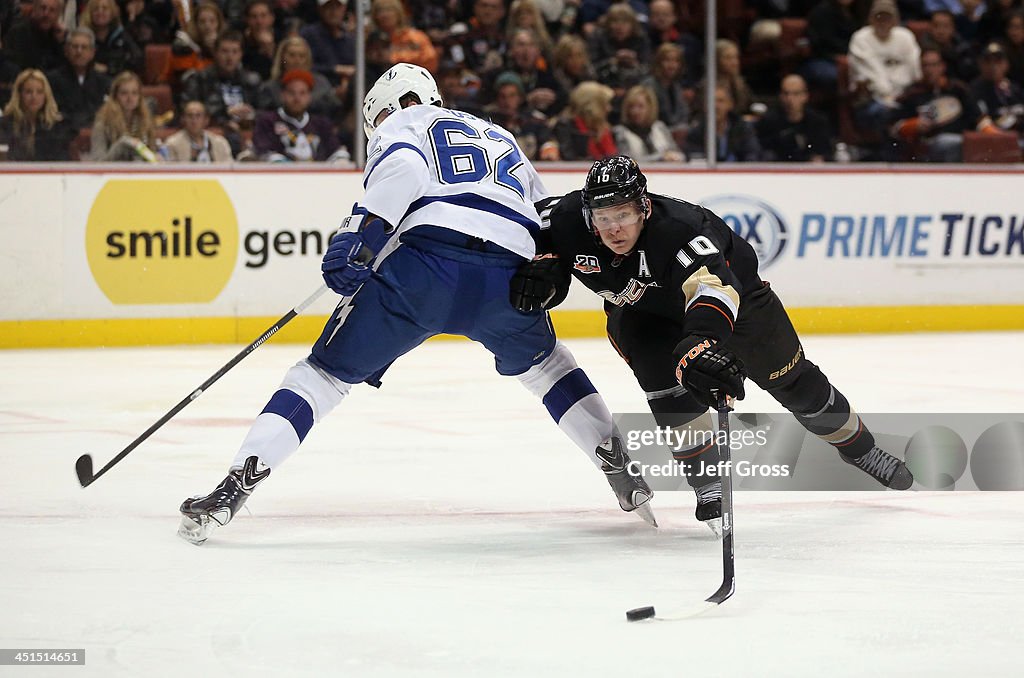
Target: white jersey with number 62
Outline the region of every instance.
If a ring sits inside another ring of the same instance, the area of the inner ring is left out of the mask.
[[[440,226],[484,239],[531,260],[535,252],[534,237],[541,222],[533,203],[548,195],[535,169],[523,153],[511,133],[497,125],[468,114],[435,106],[415,105],[393,113],[379,125],[369,143],[363,183],[366,191],[360,206],[397,226],[399,234],[418,225]]]

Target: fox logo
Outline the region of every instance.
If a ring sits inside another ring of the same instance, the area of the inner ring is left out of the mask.
[[[601,268],[597,257],[592,255],[577,255],[575,260],[574,269],[584,274],[597,273],[601,273]]]

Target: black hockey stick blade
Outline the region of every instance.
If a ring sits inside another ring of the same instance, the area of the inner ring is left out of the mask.
[[[629,622],[651,619],[659,621],[673,621],[691,618],[715,608],[731,597],[735,591],[734,548],[733,543],[733,497],[731,471],[731,454],[728,442],[724,444],[719,443],[721,459],[729,471],[722,478],[722,543],[723,579],[719,588],[701,603],[689,608],[663,615],[656,612],[654,606],[641,607],[627,611],[626,616]],[[732,409],[732,398],[721,394],[718,400],[717,407],[719,430],[718,441],[730,441],[729,413]]]
[[[143,442],[197,398],[225,374],[246,357],[261,346],[290,321],[308,307],[329,288],[322,284],[314,293],[283,316],[260,336],[243,349],[202,384],[179,402],[98,471],[94,473],[92,458],[87,454],[82,455],[76,462],[76,473],[83,488],[87,487],[106,473]],[[347,298],[342,304],[351,300]]]
[[[87,454],[83,454],[77,459],[75,467],[79,482],[83,488],[92,483],[95,478],[93,474],[93,463],[91,455]]]

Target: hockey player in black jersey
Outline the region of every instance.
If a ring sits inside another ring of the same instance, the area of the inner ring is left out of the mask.
[[[605,299],[608,338],[632,370],[659,425],[711,431],[708,409],[716,390],[743,399],[746,375],[791,411],[805,428],[837,448],[843,460],[863,470],[887,488],[909,489],[914,479],[904,463],[875,445],[874,438],[844,397],[806,356],[781,301],[758,274],[755,251],[716,215],[701,206],[647,192],[647,180],[632,158],[618,156],[594,162],[583,189],[537,204],[543,221],[537,244],[538,258],[522,267],[511,282],[511,302],[522,311],[553,308],[566,297],[571,275]],[[697,518],[705,522],[720,517],[721,480],[704,477],[698,470],[716,465],[717,447],[708,446],[673,450],[673,456],[686,467],[688,481],[697,494]]]

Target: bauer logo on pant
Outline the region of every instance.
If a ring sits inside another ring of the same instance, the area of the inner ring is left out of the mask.
[[[107,182],[99,192],[89,213],[86,229],[86,253],[90,269],[99,287],[110,301],[116,304],[167,304],[208,302],[216,298],[228,282],[236,264],[239,238],[237,217],[231,201],[218,180],[155,180],[115,179]]]

